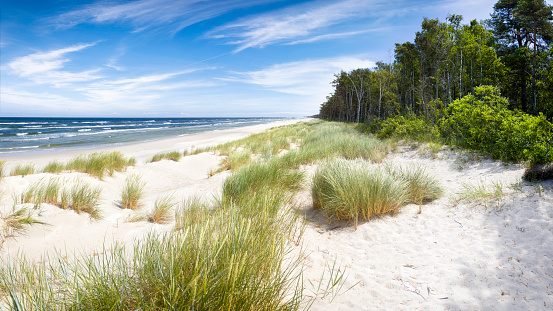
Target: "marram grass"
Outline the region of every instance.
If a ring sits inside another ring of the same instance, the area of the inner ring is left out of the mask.
[[[36,213],[32,210],[28,208],[24,207],[16,208],[15,205],[9,213],[0,213],[0,248],[5,241],[9,238],[14,238],[17,234],[21,234],[26,231],[28,227],[37,224],[46,224],[38,219],[35,215]]]
[[[46,173],[51,173],[56,174],[60,173],[65,170],[65,165],[62,163],[58,161],[55,160],[50,162],[43,168],[43,172]]]
[[[177,203],[176,204],[172,195],[165,195],[163,196],[159,196],[155,201],[154,206],[152,212],[148,216],[148,221],[161,224],[168,223],[174,219],[173,214],[173,210]]]
[[[11,176],[16,176],[20,175],[23,176],[30,175],[35,173],[35,168],[33,164],[17,164],[12,170],[10,173]]]
[[[4,167],[6,162],[3,160],[1,161],[0,162],[0,181],[2,180],[3,176]]]
[[[33,265],[21,258],[0,267],[0,285],[4,292],[3,303],[15,309],[62,310],[298,310],[303,297],[303,285],[299,265],[301,257],[290,253],[289,240],[296,229],[297,215],[287,208],[278,213],[266,213],[263,205],[251,206],[245,210],[259,210],[255,218],[245,217],[242,213],[245,209],[232,204],[208,214],[202,222],[189,222],[178,230],[164,234],[152,234],[135,243],[132,249],[117,247],[99,256],[80,256],[75,261],[52,260],[58,264],[41,263]],[[184,209],[182,217],[190,219],[186,214]]]
[[[142,181],[141,176],[137,174],[129,175],[125,180],[125,184],[121,190],[121,208],[126,209],[130,209],[134,210],[138,207],[142,198],[144,194],[144,187],[146,186],[146,182]]]
[[[159,153],[154,155],[150,161],[151,162],[155,162],[160,161],[163,159],[165,159],[177,162],[181,159],[182,155],[182,154],[177,151],[171,151],[173,152],[163,153]]]
[[[118,151],[112,152],[98,152],[92,153],[86,156],[82,155],[76,157],[70,160],[65,166],[66,170],[81,172],[86,173],[97,178],[102,179],[106,174],[110,176],[115,172],[120,172],[125,170],[127,166],[135,165],[136,160],[133,158],[127,159],[122,153]]]
[[[394,178],[381,167],[361,160],[351,161],[340,159],[332,159],[321,164],[314,173],[311,190],[314,208],[322,210],[329,220],[333,218],[340,220],[353,220],[356,230],[359,217],[369,221],[371,216],[397,212],[409,197],[408,186],[403,180]]]

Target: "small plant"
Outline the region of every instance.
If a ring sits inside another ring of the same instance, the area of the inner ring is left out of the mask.
[[[127,159],[120,151],[110,152],[92,153],[87,156],[83,155],[78,156],[69,161],[66,165],[66,169],[69,170],[81,172],[89,174],[100,179],[102,179],[106,173],[110,176],[115,172],[122,172],[128,165],[132,165],[137,161],[134,159]]]
[[[387,165],[386,168],[388,172],[397,178],[403,179],[407,183],[409,190],[409,201],[416,204],[419,204],[419,214],[422,213],[422,202],[435,200],[443,194],[443,189],[440,185],[439,181],[426,173],[425,169],[421,166],[411,165],[413,166],[397,166]]]
[[[1,161],[0,162],[0,181],[2,180],[4,167],[6,162],[3,160]]]
[[[21,164],[17,164],[12,170],[10,174],[12,176],[17,176],[19,175],[24,176],[28,175],[33,174],[35,173],[35,169],[33,164],[29,164],[25,165]]]
[[[98,201],[101,193],[101,189],[93,187],[89,184],[81,180],[77,180],[72,186],[69,190],[70,208],[74,210],[78,213],[85,212],[89,214],[94,219],[99,219],[102,217],[100,209],[98,207]]]
[[[46,173],[51,173],[56,174],[61,173],[64,169],[65,171],[65,165],[62,163],[55,160],[50,162],[43,168],[43,172]]]
[[[481,181],[475,185],[467,184],[462,185],[463,189],[457,193],[457,197],[456,201],[466,201],[472,204],[477,205],[483,205],[487,209],[490,203],[496,202],[498,207],[499,207],[503,198],[506,194],[504,191],[503,186],[500,181],[492,183],[491,187],[486,185]]]
[[[311,190],[314,208],[321,209],[328,219],[335,218],[339,220],[353,220],[356,230],[359,216],[368,221],[372,215],[379,215],[387,213],[395,213],[409,197],[409,185],[402,179],[395,178],[384,169],[376,165],[372,165],[364,161],[350,161],[342,159],[334,159],[321,164],[317,169],[313,177]]]
[[[201,200],[201,198],[195,196],[190,198],[183,200],[181,207],[175,211],[175,230],[181,230],[188,227],[188,226],[200,224],[209,219],[211,212],[208,207],[208,204]]]
[[[146,184],[145,182],[141,181],[141,176],[137,174],[132,175],[127,177],[125,181],[125,185],[121,191],[121,207],[124,209],[130,209],[135,210],[139,205],[140,201],[143,196],[143,191]]]
[[[169,222],[173,220],[173,214],[170,210],[176,205],[171,195],[166,196],[161,196],[157,198],[154,204],[154,208],[148,218],[150,222],[162,224]]]
[[[5,214],[0,213],[0,247],[8,238],[13,237],[17,234],[20,234],[26,231],[27,226],[38,224],[47,224],[34,217],[31,210],[27,208],[23,207],[16,209],[15,204],[12,209],[11,213]]]
[[[159,161],[163,159],[166,159],[177,162],[181,159],[182,155],[182,154],[177,151],[171,151],[173,152],[155,154],[150,161],[151,162],[155,162]]]

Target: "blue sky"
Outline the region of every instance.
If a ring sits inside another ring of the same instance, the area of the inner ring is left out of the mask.
[[[334,73],[361,67],[372,67],[376,61],[390,61],[395,43],[412,41],[424,17],[445,19],[448,14],[462,14],[465,21],[488,18],[496,1],[491,0],[437,1],[324,0],[306,1],[266,0],[185,0],[91,1],[57,0],[43,1],[1,0],[0,54],[1,78],[0,116],[201,117],[264,116],[298,117],[316,114],[320,105],[332,90],[331,83]]]

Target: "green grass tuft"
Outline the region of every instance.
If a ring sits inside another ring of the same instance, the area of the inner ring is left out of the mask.
[[[342,159],[334,159],[323,163],[318,167],[313,177],[311,190],[314,208],[322,210],[329,220],[333,218],[340,220],[353,220],[356,229],[359,217],[369,220],[372,215],[379,215],[387,213],[395,213],[409,197],[408,186],[403,180],[395,178],[379,166],[362,161],[350,161]]]
[[[156,199],[153,210],[148,217],[148,221],[161,224],[167,223],[173,220],[173,213],[172,209],[175,207],[176,203],[171,195],[167,195],[165,196],[161,196]]]
[[[121,207],[124,209],[130,209],[134,210],[138,207],[142,198],[144,194],[144,188],[147,184],[141,180],[141,176],[137,174],[132,175],[127,177],[125,181],[125,184],[121,191]]]
[[[12,176],[16,176],[20,175],[23,176],[30,175],[35,173],[35,169],[33,164],[27,164],[25,165],[21,164],[17,164],[12,170],[10,174]]]
[[[65,165],[62,163],[55,160],[50,162],[43,168],[43,172],[45,173],[49,173],[58,174],[65,170]]]
[[[115,151],[111,152],[92,153],[87,156],[83,155],[78,156],[69,161],[66,165],[66,169],[68,170],[86,173],[97,178],[102,179],[106,173],[110,176],[115,172],[123,172],[127,166],[132,165],[137,161],[134,158],[128,159],[119,151]]]
[[[15,205],[11,212],[7,214],[0,213],[0,247],[8,238],[13,237],[18,234],[24,233],[27,229],[27,227],[37,224],[47,224],[34,217],[33,213],[30,209],[23,207],[16,209]]]
[[[155,154],[150,161],[151,162],[155,162],[165,159],[177,162],[181,159],[182,155],[182,154],[177,151],[171,151],[173,152]]]

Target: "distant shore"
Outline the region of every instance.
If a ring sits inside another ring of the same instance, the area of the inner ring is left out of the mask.
[[[303,119],[291,119],[250,126],[238,127],[230,129],[210,131],[169,138],[150,140],[143,142],[124,143],[110,146],[94,147],[60,151],[53,151],[48,153],[15,155],[10,156],[4,155],[0,155],[0,160],[6,160],[5,171],[6,173],[15,165],[19,163],[33,163],[38,168],[46,165],[49,161],[56,160],[64,161],[81,154],[89,154],[94,152],[115,151],[119,151],[130,157],[135,157],[138,162],[143,162],[151,158],[154,154],[164,152],[177,150],[182,151],[195,147],[204,147],[218,144],[242,138],[254,133],[262,131],[272,127],[286,125],[309,120],[309,118]]]

